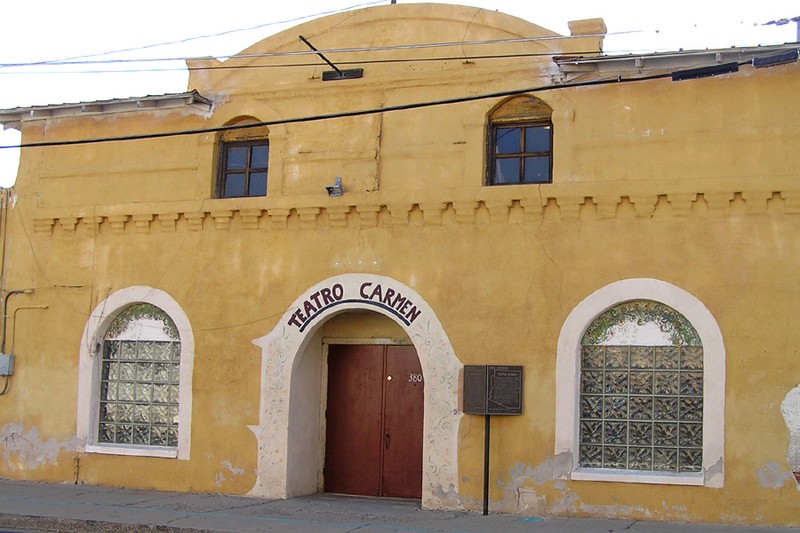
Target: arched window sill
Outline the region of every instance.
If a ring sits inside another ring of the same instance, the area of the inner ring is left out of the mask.
[[[94,444],[85,446],[85,452],[90,453],[131,456],[151,457],[160,458],[178,458],[178,449],[171,447],[149,446],[132,446],[113,444]]]
[[[705,482],[703,473],[689,474],[679,474],[662,472],[598,469],[591,469],[585,468],[571,472],[570,479],[577,481],[589,481],[631,483],[656,484],[680,485],[703,486]]]

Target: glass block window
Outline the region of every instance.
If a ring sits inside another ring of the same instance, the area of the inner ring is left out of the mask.
[[[703,441],[703,348],[696,330],[683,316],[670,307],[654,301],[639,300],[622,303],[608,310],[595,319],[585,333],[581,343],[579,467],[673,473],[694,473],[702,471]]]
[[[222,155],[217,194],[221,198],[259,196],[266,196],[267,192],[269,145],[266,140],[256,140],[254,141],[226,142],[222,144]]]
[[[145,446],[178,447],[178,408],[181,344],[177,329],[171,318],[159,308],[147,303],[137,303],[127,307],[113,320],[103,339],[101,369],[98,433],[97,442],[103,443]]]

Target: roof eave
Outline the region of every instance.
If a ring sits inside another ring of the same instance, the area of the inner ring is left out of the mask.
[[[24,122],[59,118],[98,115],[110,115],[135,111],[172,110],[183,108],[192,108],[202,111],[210,111],[213,102],[196,91],[189,92],[105,100],[26,107],[19,107],[10,109],[0,110],[0,123],[6,129],[15,129],[20,130]]]
[[[669,72],[678,69],[694,68],[735,62],[740,64],[751,63],[760,59],[776,56],[800,49],[800,43],[789,43],[788,44],[751,47],[734,47],[723,49],[714,49],[648,53],[644,54],[630,54],[614,56],[558,56],[553,58],[562,74],[562,81],[567,82],[580,77],[607,78],[605,77],[649,75]]]

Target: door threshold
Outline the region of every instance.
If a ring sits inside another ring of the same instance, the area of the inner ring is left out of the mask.
[[[323,498],[338,499],[342,500],[347,499],[351,499],[361,501],[370,501],[378,503],[393,503],[417,506],[421,506],[421,499],[417,498],[388,497],[350,494],[327,492],[323,492],[313,495],[316,497]]]

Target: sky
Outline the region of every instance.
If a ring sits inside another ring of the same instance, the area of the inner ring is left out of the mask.
[[[138,0],[134,2],[110,2],[106,0],[74,0],[66,2],[46,0],[4,1],[0,31],[0,109],[142,96],[186,91],[188,77],[182,57],[231,56],[268,36],[314,18],[345,10],[389,4],[391,0],[302,0],[274,2],[243,0],[207,3],[166,0]],[[465,0],[457,3],[504,12],[530,21],[560,34],[569,35],[567,21],[603,17],[609,30],[603,48],[608,55],[775,44],[798,41],[797,23],[778,24],[770,22],[800,17],[800,3],[796,0],[766,0],[742,3],[716,0],[676,0],[658,3],[645,3],[640,0],[565,0],[550,2],[531,0]],[[20,149],[2,147],[20,145],[20,135],[14,130],[0,131],[0,188],[14,185]],[[70,65],[56,65],[43,63],[80,57],[101,63]],[[166,59],[173,61],[111,63],[107,60]],[[397,0],[397,3],[418,3],[411,0]]]

